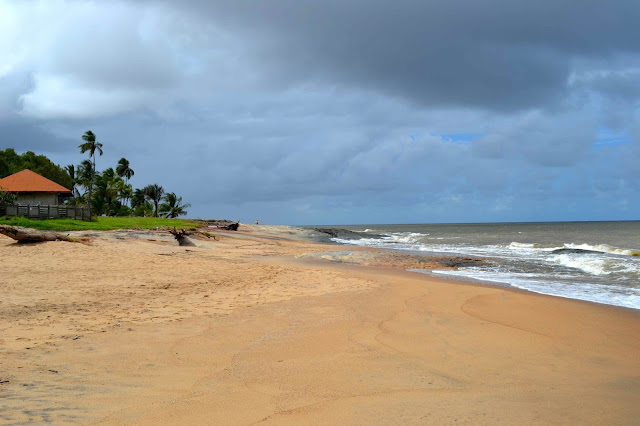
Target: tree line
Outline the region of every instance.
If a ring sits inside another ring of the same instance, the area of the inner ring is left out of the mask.
[[[71,190],[73,195],[67,204],[91,208],[92,215],[123,216],[160,216],[173,218],[187,214],[186,209],[191,205],[183,203],[183,199],[172,192],[166,192],[162,186],[156,183],[135,189],[129,182],[135,173],[127,159],[121,158],[115,168],[110,167],[100,173],[96,168],[96,155],[103,156],[103,144],[97,141],[94,133],[88,129],[82,136],[83,143],[78,146],[82,154],[87,153],[89,157],[78,165],[69,165],[63,168],[53,163],[44,155],[37,155],[29,151],[21,155],[16,154],[13,149],[0,150],[0,179],[27,168]]]
[[[0,178],[3,178],[23,170],[28,169],[45,177],[65,187],[70,189],[72,184],[72,180],[68,173],[61,167],[52,162],[45,155],[37,155],[30,151],[18,155],[13,148],[8,148],[0,151]]]

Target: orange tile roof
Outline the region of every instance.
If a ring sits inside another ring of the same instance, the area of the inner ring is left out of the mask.
[[[26,169],[4,178],[0,180],[0,189],[10,193],[25,192],[35,192],[58,193],[71,193],[70,190],[28,169]]]

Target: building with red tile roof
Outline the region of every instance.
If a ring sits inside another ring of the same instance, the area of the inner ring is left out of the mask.
[[[68,189],[30,170],[26,169],[2,179],[0,179],[0,190],[18,195],[18,203],[22,204],[59,205],[63,199],[71,196],[72,192]]]

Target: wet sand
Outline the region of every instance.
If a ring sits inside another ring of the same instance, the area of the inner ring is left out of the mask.
[[[214,231],[222,240],[198,240],[198,247],[178,247],[170,235],[154,232],[95,232],[91,246],[62,242],[22,245],[0,235],[0,424],[31,422],[131,424],[194,423],[239,424],[329,424],[636,424],[640,422],[640,312],[487,286],[448,281],[405,271],[387,260],[362,266],[334,262],[339,247],[306,242],[286,228],[244,226],[239,233]]]

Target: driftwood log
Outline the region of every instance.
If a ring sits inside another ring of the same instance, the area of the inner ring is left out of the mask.
[[[188,231],[184,229],[178,230],[174,227],[172,231],[171,228],[168,232],[172,234],[179,244],[181,246],[192,246],[196,245],[187,237],[192,234]]]
[[[237,231],[239,227],[239,223],[230,223],[232,224],[224,225],[218,225],[217,228],[220,229],[226,230]]]
[[[79,239],[58,233],[54,232],[41,231],[33,229],[20,227],[15,227],[4,225],[0,225],[0,234],[7,236],[19,242],[34,242],[57,241],[80,242],[84,242]]]
[[[208,238],[212,238],[217,241],[217,237],[214,235],[207,232],[195,231],[191,232],[184,229],[178,230],[174,227],[173,230],[169,229],[168,232],[171,233],[178,242],[180,246],[196,246],[196,244],[188,237],[192,235],[202,235]]]

